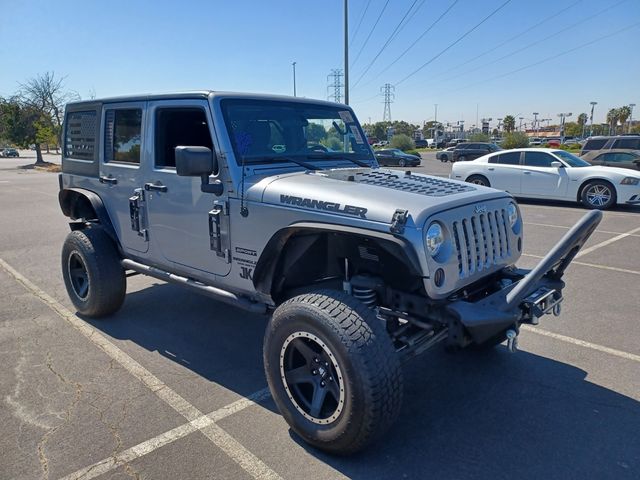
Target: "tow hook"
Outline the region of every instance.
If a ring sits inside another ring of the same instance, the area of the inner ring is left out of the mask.
[[[515,353],[517,350],[518,341],[517,338],[518,334],[515,330],[511,329],[510,329],[506,331],[507,343],[507,348],[511,353]]]

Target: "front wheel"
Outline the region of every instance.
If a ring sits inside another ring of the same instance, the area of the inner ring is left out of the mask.
[[[616,192],[613,186],[608,182],[601,180],[597,180],[589,183],[583,188],[581,195],[581,201],[584,206],[590,209],[594,209],[605,210],[616,204]]]
[[[466,182],[474,184],[483,186],[490,187],[490,183],[488,179],[485,177],[481,175],[472,175],[466,179]]]
[[[277,308],[267,328],[264,345],[264,364],[270,391],[281,413],[291,428],[307,442],[320,449],[337,454],[349,454],[360,450],[380,436],[393,423],[399,412],[402,398],[402,375],[398,357],[384,326],[372,310],[345,293],[329,290],[295,296]]]
[[[406,160],[402,159],[400,159],[398,163],[400,167],[405,167],[406,165]]]

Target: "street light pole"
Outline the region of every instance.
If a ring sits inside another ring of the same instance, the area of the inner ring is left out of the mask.
[[[293,96],[296,97],[296,63],[298,63],[294,61],[293,63],[292,61],[293,75]]]
[[[348,37],[348,0],[344,0],[344,72],[345,104],[348,105],[349,103],[349,72]]]
[[[631,103],[630,105],[629,103],[630,111],[629,122],[628,133],[631,133],[631,129],[633,116],[633,108],[637,105],[633,103]]]
[[[593,134],[593,122],[594,108],[596,104],[597,106],[597,102],[593,101],[591,102],[590,103],[591,107],[590,118],[590,132],[589,136],[592,136]]]
[[[540,114],[537,112],[533,112],[534,118],[534,124],[533,128],[535,132],[535,136],[538,137],[539,135],[538,129],[538,125],[537,116]]]
[[[524,117],[519,117],[520,122],[519,127],[519,131],[522,132],[522,122]]]
[[[434,104],[435,109],[434,122],[434,136],[433,134],[434,140],[435,148],[437,148],[438,140],[438,133],[437,114],[437,110],[438,104]]]
[[[563,144],[565,135],[564,134],[565,129],[564,128],[565,122],[565,118],[568,117],[572,116],[572,113],[568,112],[570,113],[559,113],[558,116],[561,120],[560,129],[561,144]]]

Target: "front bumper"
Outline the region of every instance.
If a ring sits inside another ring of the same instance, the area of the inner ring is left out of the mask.
[[[640,188],[636,185],[617,185],[616,189],[617,197],[618,204],[636,205],[640,204]]]
[[[594,210],[585,215],[549,252],[533,270],[506,269],[502,272],[500,281],[502,288],[475,301],[458,300],[448,305],[447,310],[454,325],[449,325],[450,331],[455,332],[462,328],[474,343],[481,343],[510,328],[518,328],[521,323],[536,323],[541,316],[550,312],[559,313],[559,306],[563,299],[562,292],[565,284],[562,280],[565,270],[602,220],[602,212]],[[456,342],[463,343],[462,337],[458,334]]]

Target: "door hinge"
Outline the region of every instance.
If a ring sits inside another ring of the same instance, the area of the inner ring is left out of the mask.
[[[228,216],[229,212],[228,202],[224,201],[216,201],[213,208],[208,214],[208,221],[210,241],[210,249],[215,252],[217,256],[225,258],[226,263],[231,263],[231,256],[230,249],[225,247],[224,243],[228,242],[229,228]]]
[[[137,232],[138,236],[142,237],[144,241],[148,241],[148,229],[142,228],[143,224],[142,215],[143,215],[145,198],[143,188],[134,189],[134,195],[129,198],[131,229]]]

